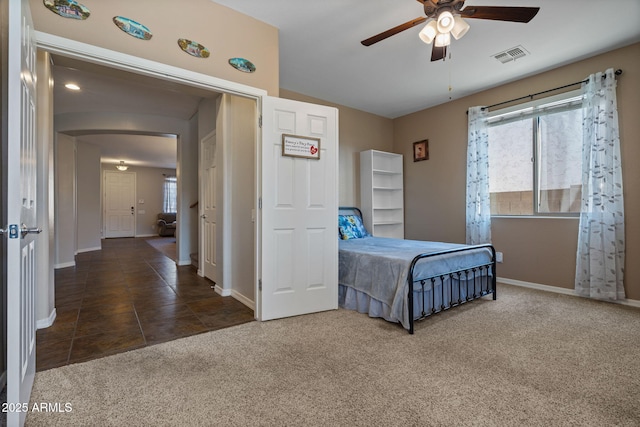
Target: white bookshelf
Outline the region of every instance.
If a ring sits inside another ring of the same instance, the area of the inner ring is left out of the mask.
[[[387,237],[404,239],[404,212],[403,189],[403,155],[375,150],[368,150],[360,153],[361,208],[365,226],[370,233],[377,237]]]

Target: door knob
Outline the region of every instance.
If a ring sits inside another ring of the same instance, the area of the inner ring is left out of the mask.
[[[208,215],[204,214],[200,216],[202,217],[201,218],[205,219],[208,217],[206,216]]]
[[[42,231],[43,230],[38,227],[34,227],[30,228],[28,227],[23,223],[21,227],[21,235],[23,239],[27,234],[38,234],[42,232]]]

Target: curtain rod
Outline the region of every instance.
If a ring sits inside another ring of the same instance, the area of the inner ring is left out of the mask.
[[[525,96],[494,104],[482,108],[483,110],[502,105],[521,100],[529,98],[529,99],[533,99],[533,97],[558,90],[588,82],[588,79],[580,81],[547,90],[539,92]],[[617,76],[621,75],[623,71],[620,69],[615,70],[615,75]],[[601,77],[606,78],[606,74]]]

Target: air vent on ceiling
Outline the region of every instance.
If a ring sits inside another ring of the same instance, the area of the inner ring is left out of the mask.
[[[520,45],[515,47],[511,48],[499,53],[492,55],[493,57],[502,63],[506,63],[523,57],[529,55],[529,52],[523,47]]]

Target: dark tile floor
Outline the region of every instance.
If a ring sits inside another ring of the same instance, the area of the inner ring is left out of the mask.
[[[102,250],[76,255],[76,266],[55,271],[55,290],[57,318],[51,327],[37,331],[36,370],[40,371],[69,364],[93,359],[183,337],[253,321],[253,311],[233,298],[219,296],[212,288],[212,282],[197,275],[196,269],[191,266],[177,266],[173,260],[154,248],[143,238],[103,239]]]

